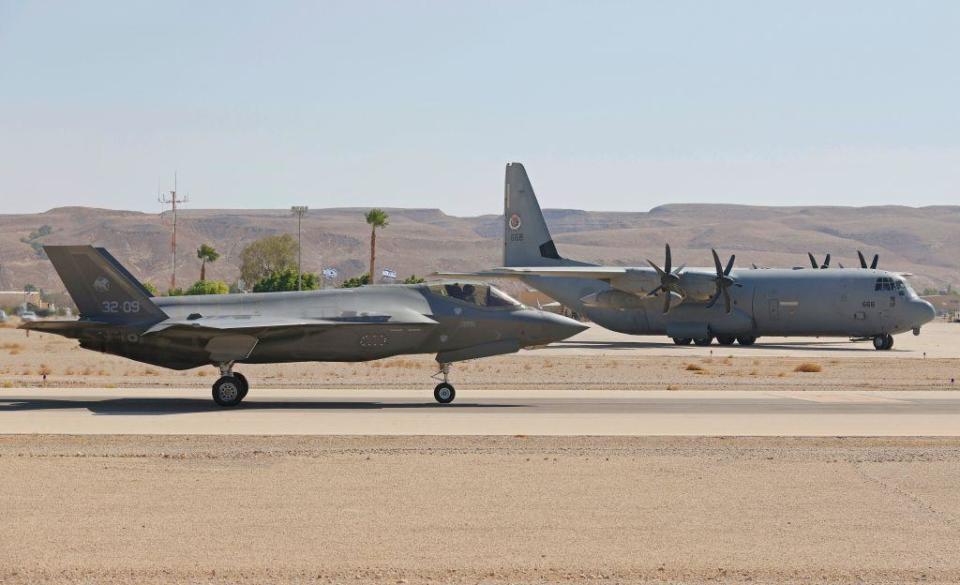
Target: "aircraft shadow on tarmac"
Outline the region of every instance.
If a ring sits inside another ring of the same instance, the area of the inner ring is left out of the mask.
[[[226,409],[218,406],[208,399],[198,398],[122,398],[102,400],[27,398],[0,398],[0,413],[6,412],[86,409],[97,415],[160,415],[210,412],[215,413],[267,410],[392,410],[421,409],[524,408],[523,404],[469,403],[455,403],[443,405],[434,402],[412,403],[397,402],[393,403],[362,401],[338,401],[334,402],[310,401],[246,401],[234,408]]]
[[[742,349],[759,350],[763,349],[808,351],[845,352],[876,351],[870,343],[856,344],[845,340],[843,341],[825,341],[778,343],[767,343],[759,344],[745,348],[735,345],[728,346],[712,345],[707,348],[718,351],[729,350],[735,352]],[[681,350],[685,348],[691,351],[702,348],[694,345],[686,346],[678,346],[671,342],[662,343],[658,342],[632,342],[628,341],[614,342],[592,341],[553,342],[549,347],[559,349],[594,349],[621,350],[644,349],[660,349],[664,348]],[[886,353],[893,353],[905,351],[894,348]]]

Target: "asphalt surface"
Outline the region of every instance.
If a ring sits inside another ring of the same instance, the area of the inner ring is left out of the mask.
[[[206,392],[194,390],[146,389],[38,389],[16,388],[0,390],[0,434],[40,433],[49,434],[135,434],[362,435],[582,435],[789,436],[960,436],[960,393],[928,391],[817,392],[699,391],[461,391],[453,405],[436,405],[429,391],[329,390],[254,390],[237,409],[217,408]]]

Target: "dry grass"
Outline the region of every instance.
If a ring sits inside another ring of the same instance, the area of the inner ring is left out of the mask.
[[[813,362],[804,362],[799,364],[794,368],[794,372],[814,373],[822,371],[822,367],[820,364]]]
[[[51,368],[46,364],[41,364],[39,367],[38,371],[38,375],[45,376],[49,376],[52,372]]]
[[[697,364],[693,363],[688,363],[685,368],[688,371],[703,371],[704,369],[703,367]]]

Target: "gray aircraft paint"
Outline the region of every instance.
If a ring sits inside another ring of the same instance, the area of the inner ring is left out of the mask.
[[[552,239],[524,167],[518,163],[507,164],[504,205],[503,268],[471,274],[486,277],[517,278],[612,331],[634,334],[664,334],[677,338],[703,338],[711,336],[788,336],[797,335],[869,337],[915,331],[935,316],[932,306],[919,298],[899,274],[876,269],[734,269],[730,274],[736,285],[729,288],[733,310],[728,315],[722,302],[708,308],[707,301],[717,286],[715,268],[684,268],[680,278],[689,297],[677,300],[669,312],[663,313],[661,295],[648,296],[661,282],[652,267],[600,266],[561,257]],[[894,290],[875,290],[879,278],[889,279]]]
[[[105,250],[84,246],[46,246],[46,252],[81,313],[78,321],[40,321],[22,327],[78,339],[82,347],[168,368],[183,369],[212,364],[228,372],[234,363],[278,363],[308,361],[365,361],[403,354],[434,353],[440,364],[515,352],[523,347],[550,343],[571,336],[586,327],[571,319],[522,306],[491,287],[477,284],[471,301],[452,297],[446,291],[462,289],[439,284],[366,286],[361,288],[297,292],[167,297],[153,297]]]

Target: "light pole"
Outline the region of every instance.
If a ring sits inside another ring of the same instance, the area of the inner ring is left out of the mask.
[[[303,215],[307,212],[308,208],[307,206],[292,206],[291,211],[297,216],[298,222],[298,274],[297,289],[298,291],[302,290],[302,256],[301,233],[301,224]]]

